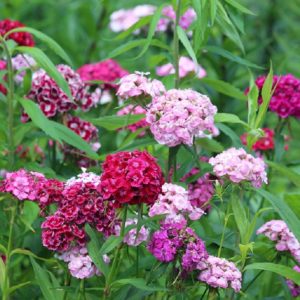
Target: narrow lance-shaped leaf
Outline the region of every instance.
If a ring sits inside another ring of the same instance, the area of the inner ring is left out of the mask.
[[[236,123],[244,125],[246,127],[248,127],[248,124],[240,119],[237,115],[232,114],[228,113],[217,113],[215,116],[215,122],[224,123]]]
[[[253,12],[241,4],[240,3],[239,1],[233,0],[224,0],[233,7],[246,14],[255,15]]]

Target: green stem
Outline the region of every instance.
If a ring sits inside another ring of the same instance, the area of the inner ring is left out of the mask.
[[[210,288],[209,291],[208,298],[206,299],[211,300],[215,300],[217,297],[217,290],[213,288]]]
[[[179,87],[180,80],[179,75],[179,40],[177,31],[177,27],[179,24],[180,15],[181,5],[181,0],[177,0],[176,17],[176,19],[174,29],[174,41],[173,39],[174,47],[174,58],[175,76],[175,88],[178,89]]]
[[[14,166],[14,161],[15,149],[14,145],[13,126],[14,126],[13,121],[14,110],[13,106],[14,96],[14,78],[12,62],[10,53],[8,48],[4,39],[0,36],[0,39],[2,47],[3,47],[7,62],[8,76],[8,87],[7,98],[8,120],[8,129],[7,133],[8,133],[7,137],[8,141],[8,170],[12,170]]]
[[[220,244],[218,251],[218,257],[222,256],[221,255],[221,253],[224,241],[225,233],[227,225],[229,218],[229,209],[230,205],[228,203],[227,208],[226,214],[224,220],[224,225],[222,234]]]
[[[141,203],[139,204],[138,205],[138,219],[137,226],[135,242],[137,240],[140,230],[142,226],[143,212],[143,204]],[[136,249],[136,275],[138,278],[140,274],[139,273],[139,247],[137,244]]]

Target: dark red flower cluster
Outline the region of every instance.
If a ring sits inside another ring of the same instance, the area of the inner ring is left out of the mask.
[[[16,33],[12,33],[7,37],[10,39],[14,40],[18,45],[25,46],[33,47],[35,44],[33,38],[31,34],[27,32],[14,32]],[[18,21],[14,21],[9,19],[5,19],[0,21],[0,35],[3,36],[8,32],[13,29],[23,27],[25,27],[25,25]]]
[[[63,200],[58,205],[58,210],[52,215],[46,218],[42,225],[42,240],[44,246],[51,250],[60,251],[65,251],[75,244],[82,246],[86,244],[86,234],[84,228],[85,224],[88,224],[106,236],[113,234],[115,225],[115,210],[112,202],[104,201],[102,195],[97,191],[97,187],[100,183],[100,177],[92,173],[83,173],[76,178],[72,178],[66,182],[62,195]]]
[[[255,151],[263,151],[274,150],[275,145],[274,138],[274,130],[273,130],[269,128],[265,128],[261,129],[264,131],[264,136],[260,138],[253,144],[252,149]],[[245,133],[240,137],[243,144],[243,145],[247,145],[247,138],[248,134],[246,133]]]
[[[140,203],[153,204],[161,192],[164,181],[162,172],[160,167],[156,162],[155,158],[145,151],[135,151],[131,152],[121,152],[109,155],[107,157],[102,166],[103,172],[99,187],[104,199],[115,200],[115,205],[120,206],[123,204],[136,204]]]
[[[0,60],[0,71],[3,70],[7,69],[6,68],[6,62],[2,60]],[[2,94],[6,95],[7,91],[5,87],[1,84],[0,85],[0,93],[4,93]],[[5,79],[3,78],[5,77],[1,78],[1,79]]]
[[[68,83],[73,98],[71,101],[68,97],[59,87],[55,81],[43,70],[39,70],[33,74],[32,84],[31,89],[27,96],[27,98],[31,99],[37,102],[45,115],[49,118],[56,116],[59,113],[64,113],[71,110],[74,110],[79,108],[85,111],[89,110],[93,105],[93,95],[87,91],[87,87],[81,79],[80,76],[67,65],[58,65],[57,69]],[[27,114],[23,114],[22,121],[26,122],[28,118]]]
[[[279,76],[275,75],[273,78],[273,87],[277,86],[271,99],[269,106],[270,111],[277,113],[278,116],[282,118],[286,118],[290,116],[293,116],[300,119],[300,79],[297,78],[290,74]],[[255,82],[260,91],[261,91],[265,81],[266,76],[262,76],[257,78]],[[261,104],[262,99],[260,95],[259,102]]]
[[[116,88],[118,86],[113,82],[121,78],[129,72],[125,70],[113,59],[107,59],[107,60],[100,62],[89,64],[84,65],[77,70],[80,76],[83,81],[96,81],[96,80],[104,82],[103,88],[106,89]]]

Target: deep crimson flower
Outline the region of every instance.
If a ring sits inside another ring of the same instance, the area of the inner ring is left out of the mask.
[[[128,74],[128,71],[122,68],[118,63],[118,62],[112,59],[107,59],[107,60],[99,62],[84,65],[77,70],[80,76],[83,81],[103,81],[104,83],[103,88],[106,89],[116,88],[118,86],[113,82],[119,79],[123,77],[123,76]]]
[[[30,33],[26,32],[14,32],[16,33],[12,33],[7,37],[10,39],[14,40],[18,45],[25,46],[33,47],[35,44],[33,38],[33,37]],[[11,30],[16,28],[25,27],[25,25],[18,21],[14,21],[9,19],[5,19],[0,21],[0,35],[3,36],[8,32]]]
[[[7,69],[6,68],[6,62],[2,60],[0,60],[0,71],[3,70]],[[5,87],[1,84],[0,85],[0,93],[2,93],[6,95],[7,91]],[[5,78],[0,78],[3,79]]]
[[[140,203],[153,204],[161,192],[164,181],[161,169],[154,158],[147,151],[134,151],[132,152],[121,152],[114,154],[108,155],[102,166],[103,172],[99,189],[102,194],[104,199],[115,200],[115,205],[120,206],[125,203],[134,204]]]
[[[265,128],[261,129],[264,131],[264,136],[260,138],[253,144],[252,149],[255,151],[264,151],[273,150],[275,145],[274,140],[274,130],[273,130],[269,128]],[[243,145],[247,145],[247,133],[245,133],[240,137],[243,144]]]

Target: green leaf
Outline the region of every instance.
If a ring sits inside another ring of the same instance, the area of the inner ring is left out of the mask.
[[[217,113],[215,116],[215,122],[224,123],[236,123],[241,124],[247,127],[248,127],[248,124],[240,119],[237,115],[226,113]]]
[[[120,116],[116,115],[112,116],[106,116],[95,119],[89,119],[87,120],[97,126],[102,127],[106,129],[111,131],[115,131],[115,130],[135,123],[145,118],[145,114],[129,114],[131,115]]]
[[[44,114],[41,111],[37,104],[30,100],[19,98],[19,101],[22,105],[34,124],[41,129],[48,135],[52,138],[60,143],[63,141],[72,146],[86,153],[86,155],[93,159],[98,159],[98,155],[93,151],[88,143],[84,141],[81,137],[71,130],[65,126],[50,120],[46,118]]]
[[[113,288],[116,288],[120,286],[127,285],[131,285],[138,289],[151,292],[160,291],[167,291],[168,289],[158,286],[150,286],[146,283],[145,279],[139,278],[127,278],[125,279],[121,279],[113,282],[112,285]]]
[[[208,151],[213,152],[219,153],[223,151],[224,151],[224,149],[223,145],[214,139],[206,138],[198,138],[200,139],[196,139],[196,143],[202,147],[204,149]]]
[[[32,284],[32,282],[30,281],[26,281],[28,282],[21,283],[13,286],[9,288],[9,295],[10,295],[16,291],[17,290],[21,288],[22,288],[27,285]]]
[[[187,36],[185,31],[179,26],[178,25],[176,29],[177,31],[178,37],[181,42],[187,51],[189,55],[192,59],[195,65],[198,66],[198,64],[196,56],[194,51]]]
[[[245,66],[258,69],[264,69],[264,68],[253,63],[247,60],[234,55],[228,51],[214,46],[206,46],[205,49],[212,53],[213,53],[222,57],[224,57],[232,61]]]
[[[279,172],[281,176],[287,178],[297,186],[300,187],[300,174],[297,173],[289,168],[277,163],[271,161],[267,161],[268,165],[273,169]]]
[[[258,100],[259,92],[258,88],[254,82],[252,74],[249,75],[251,75],[250,88],[249,92],[247,96],[248,100],[248,123],[249,127],[253,129],[255,128],[255,124],[256,116],[258,108]]]
[[[218,0],[212,0],[209,2],[210,6],[210,11],[211,25],[213,25],[216,17],[217,7]]]
[[[64,78],[58,71],[55,66],[43,51],[39,49],[34,47],[29,47],[21,46],[14,49],[17,50],[17,51],[28,54],[33,57],[40,67],[46,71],[48,75],[52,78],[68,97],[73,103],[73,98],[68,84],[66,80]]]
[[[289,229],[293,232],[299,242],[300,240],[300,221],[288,205],[281,198],[277,197],[266,191],[261,189],[256,189],[255,191],[263,197],[268,200],[277,212],[286,223]]]
[[[27,27],[19,27],[9,31],[6,35],[7,36],[14,32],[28,32],[30,33],[43,42],[60,57],[69,65],[72,66],[72,62],[70,58],[61,46],[54,40],[40,31],[37,30],[33,28]]]
[[[86,231],[89,236],[90,240],[87,246],[89,255],[97,267],[103,274],[106,279],[109,273],[109,266],[104,262],[100,251],[101,251],[101,247],[98,235],[94,231],[88,224],[85,227]]]
[[[254,264],[247,265],[244,270],[258,270],[269,271],[275,273],[284,277],[290,279],[296,283],[298,285],[300,285],[300,273],[286,266],[278,264],[270,263],[252,263]]]
[[[2,291],[3,291],[5,276],[5,265],[1,257],[0,258],[0,286]]]
[[[56,262],[56,260],[51,258],[43,258],[36,255],[32,252],[28,250],[19,248],[14,249],[11,253],[11,256],[16,255],[14,254],[19,254],[28,256],[36,259],[48,262]]]
[[[223,124],[219,123],[215,125],[226,135],[232,140],[233,146],[238,148],[243,146],[240,139],[234,131],[229,127]]]
[[[141,51],[137,57],[134,59],[137,59],[143,56],[146,52],[151,44],[151,42],[155,33],[157,26],[158,23],[160,19],[162,10],[163,8],[166,4],[164,3],[157,8],[153,16],[152,17],[148,32],[147,38],[143,47]]]
[[[105,242],[104,242],[100,250],[100,255],[102,255],[106,254],[110,252],[118,246],[122,241],[122,237],[118,236],[111,235]]]
[[[240,90],[228,83],[220,80],[208,78],[202,78],[201,81],[208,85],[218,92],[222,93],[223,94],[239,100],[245,101],[247,100],[247,96]]]
[[[22,214],[20,217],[21,221],[33,232],[35,232],[33,228],[31,226],[32,224],[38,216],[40,211],[39,207],[35,202],[29,201],[25,201],[24,204],[24,206]]]
[[[224,0],[233,7],[246,14],[255,15],[257,15],[252,12],[252,11],[240,4],[241,3],[234,0]]]
[[[300,205],[299,207],[300,194],[286,194],[284,197],[284,199],[287,204],[293,211],[297,216],[299,219],[300,217]]]

